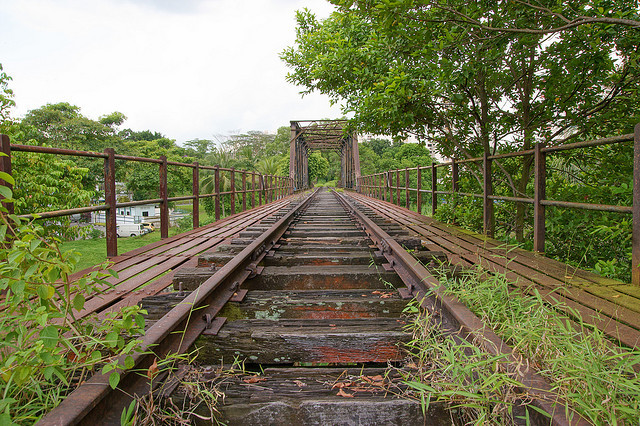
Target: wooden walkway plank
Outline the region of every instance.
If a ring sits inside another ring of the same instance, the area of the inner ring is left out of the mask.
[[[272,203],[228,217],[223,220],[148,245],[131,251],[117,257],[110,268],[118,272],[118,277],[110,277],[105,280],[113,287],[103,293],[88,297],[83,310],[75,314],[79,319],[97,311],[102,319],[106,313],[122,307],[137,303],[144,297],[158,293],[170,285],[176,270],[187,265],[196,266],[198,255],[218,245],[227,238],[264,219],[290,203],[292,198],[288,197]],[[77,277],[95,268],[89,268],[73,275]]]

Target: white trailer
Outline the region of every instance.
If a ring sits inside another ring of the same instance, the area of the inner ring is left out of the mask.
[[[118,224],[116,227],[117,237],[125,237],[132,236],[130,237],[142,235],[148,232],[143,226],[143,225],[139,223],[137,224]]]

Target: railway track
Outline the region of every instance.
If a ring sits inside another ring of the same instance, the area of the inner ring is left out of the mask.
[[[388,366],[403,367],[408,355],[402,344],[410,340],[403,311],[409,299],[420,299],[422,308],[431,311],[444,332],[475,343],[488,353],[505,355],[502,368],[518,376],[533,406],[550,414],[552,424],[581,424],[581,418],[558,402],[547,381],[531,370],[522,371],[522,360],[463,305],[443,293],[437,281],[424,265],[443,254],[421,250],[421,240],[397,224],[381,217],[351,198],[337,192],[319,191],[298,198],[272,216],[241,232],[237,237],[198,258],[198,267],[184,269],[174,275],[174,293],[149,297],[142,302],[151,315],[143,346],[148,351],[135,359],[136,369],[144,374],[126,374],[118,390],[110,390],[107,377],[97,375],[74,391],[59,407],[42,420],[40,424],[116,424],[134,395],[146,395],[155,390],[174,404],[199,397],[186,393],[179,380],[194,374],[216,382],[216,389],[225,395],[218,407],[220,421],[230,424],[451,424],[451,415],[443,404],[432,404],[424,414],[419,403],[399,396],[406,390],[398,374],[389,373]],[[150,380],[154,362],[171,353],[183,353],[198,349],[197,365],[183,365],[169,375],[162,373]],[[534,420],[548,424],[550,420],[531,411]],[[416,250],[413,256],[405,248]]]

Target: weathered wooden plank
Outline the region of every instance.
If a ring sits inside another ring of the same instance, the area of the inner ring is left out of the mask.
[[[398,377],[389,377],[383,369],[325,368],[304,369],[294,368],[268,368],[258,377],[249,375],[229,377],[218,377],[216,381],[220,383],[219,389],[225,394],[225,398],[217,408],[221,414],[217,421],[231,425],[259,424],[264,425],[403,425],[451,425],[451,414],[444,403],[431,403],[424,417],[419,403],[395,396],[405,389]],[[170,397],[179,405],[186,399],[184,389],[179,388]]]
[[[214,364],[222,362],[230,362],[236,357],[251,363],[268,364],[317,363],[356,363],[398,361],[407,356],[397,343],[409,341],[410,335],[403,330],[404,322],[399,319],[373,319],[292,320],[284,319],[279,321],[263,320],[237,320],[226,324],[215,337],[201,336],[195,344],[198,349],[201,362]]]
[[[263,290],[323,289],[373,288],[378,289],[390,286],[397,287],[403,285],[397,274],[385,272],[379,267],[359,265],[347,265],[343,266],[295,266],[291,267],[271,266],[266,267],[261,274],[246,282],[243,287],[248,289]]]
[[[400,297],[397,291],[375,290],[328,290],[278,291],[274,292],[251,290],[242,303],[228,303],[220,314],[232,320],[239,319],[268,319],[273,320],[286,319],[328,319],[381,318],[397,318],[401,316],[406,304]]]

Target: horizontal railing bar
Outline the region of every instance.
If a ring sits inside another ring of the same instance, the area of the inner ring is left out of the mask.
[[[517,202],[529,203],[533,204],[534,202],[535,201],[531,198],[514,197],[506,196],[501,196],[491,195],[487,198],[494,200],[499,200]]]
[[[19,215],[20,218],[25,218],[29,219],[35,216],[42,219],[67,216],[75,214],[85,213],[90,212],[107,210],[110,207],[107,205],[101,205],[99,206],[90,206],[71,209],[60,210],[40,213],[32,213]]]
[[[61,155],[76,156],[98,158],[107,158],[107,154],[103,153],[85,151],[48,147],[28,145],[10,144],[10,151],[26,152],[41,153]]]
[[[160,203],[164,200],[162,198],[159,198],[155,199],[151,199],[135,201],[116,203],[116,208],[123,207],[128,207],[147,204],[158,203]]]
[[[540,204],[547,206],[562,207],[583,209],[590,210],[611,212],[620,213],[632,213],[633,209],[631,206],[619,206],[598,204],[584,203],[571,202],[551,200],[541,200]]]
[[[541,151],[545,153],[554,152],[579,148],[592,147],[610,144],[614,144],[619,143],[633,141],[634,139],[634,133],[613,137],[594,140],[578,142],[574,143],[561,145],[545,147],[541,148]]]
[[[158,164],[162,164],[162,160],[158,159],[154,159],[142,157],[132,156],[125,155],[115,154],[113,159],[120,160],[139,162],[154,163]]]

